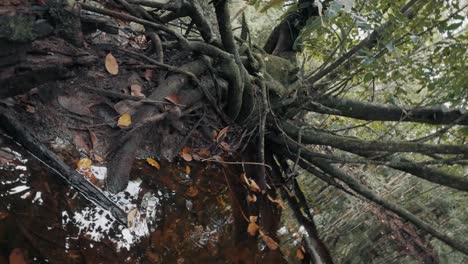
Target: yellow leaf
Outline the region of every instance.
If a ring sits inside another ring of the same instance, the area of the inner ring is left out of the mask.
[[[259,226],[256,223],[252,222],[250,223],[249,223],[247,231],[251,236],[255,236],[258,230],[259,230]]]
[[[77,167],[80,168],[88,168],[92,163],[92,161],[88,158],[84,158],[80,159],[77,163]]]
[[[151,158],[147,158],[146,161],[152,166],[158,169],[159,171],[160,167],[160,164],[155,160]]]
[[[278,243],[274,241],[271,237],[268,236],[263,234],[262,237],[265,243],[270,250],[275,250],[279,247]]]
[[[131,123],[131,118],[130,114],[126,113],[125,113],[121,115],[118,120],[118,124],[116,124],[120,127],[128,127]]]
[[[109,52],[105,58],[105,67],[108,72],[113,75],[117,75],[119,70],[118,64],[116,58],[110,53]]]

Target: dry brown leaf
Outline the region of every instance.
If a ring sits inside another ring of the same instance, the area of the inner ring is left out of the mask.
[[[205,158],[205,159],[210,157],[211,153],[208,149],[204,149],[200,150],[197,154],[199,154],[197,155],[203,158]]]
[[[159,254],[153,252],[148,249],[146,252],[146,255],[151,262],[152,263],[161,263],[161,258]]]
[[[182,153],[181,156],[185,161],[189,162],[193,160],[193,158],[191,154],[186,153]]]
[[[135,108],[142,104],[141,103],[130,100],[122,100],[114,105],[114,107],[115,111],[121,115],[125,113],[127,113],[131,115],[136,111]]]
[[[216,141],[219,143],[220,141],[226,134],[229,130],[229,126],[227,126],[221,130],[216,137]]]
[[[249,221],[253,223],[256,223],[258,219],[258,216],[249,216]]]
[[[194,153],[195,154],[192,154],[193,159],[197,161],[200,161],[202,159],[199,155]]]
[[[93,130],[88,129],[88,132],[91,142],[92,145],[91,148],[94,149],[97,147],[98,141],[96,134],[92,131]]]
[[[251,236],[255,236],[258,230],[259,230],[259,226],[255,223],[251,222],[252,223],[249,223],[247,231]]]
[[[116,58],[110,53],[109,52],[105,58],[105,67],[108,72],[113,75],[117,75],[119,71],[119,67]]]
[[[29,263],[26,261],[26,257],[24,256],[23,252],[20,248],[16,248],[12,250],[9,256],[9,263],[12,264],[24,264]]]
[[[270,237],[264,234],[263,233],[262,238],[267,246],[270,250],[276,250],[279,246],[277,242],[275,241]]]
[[[131,124],[132,121],[131,118],[130,114],[126,113],[124,113],[119,117],[117,125],[122,128],[127,127]]]
[[[36,112],[35,107],[29,104],[26,104],[25,109],[26,111],[30,113],[34,113]]]
[[[180,101],[179,97],[176,94],[172,93],[174,94],[170,94],[163,98],[166,100],[171,103],[175,105],[177,105],[181,102]]]
[[[154,70],[152,69],[146,69],[144,73],[144,77],[147,81],[151,81],[153,77],[154,73]]]
[[[249,203],[253,203],[257,201],[257,196],[256,198],[255,194],[250,194],[248,195],[247,196],[247,200]]]
[[[304,257],[304,253],[299,247],[296,252],[296,258],[300,260],[303,260],[305,256]]]
[[[192,149],[190,147],[186,146],[182,148],[182,153],[190,154],[192,151]]]
[[[227,151],[228,152],[232,152],[233,150],[230,145],[226,142],[222,141],[224,142],[219,143],[219,144],[223,150]]]
[[[256,192],[261,192],[261,190],[257,183],[252,179],[248,179],[248,186],[251,191]]]
[[[248,185],[249,182],[246,176],[246,173],[241,173],[240,178],[241,183],[243,183],[247,185]]]
[[[138,96],[145,97],[145,96],[142,92],[142,88],[140,84],[132,84],[130,88],[131,94],[133,96]]]
[[[138,208],[134,208],[131,210],[130,211],[127,216],[127,227],[133,227],[135,223],[135,217],[138,210],[136,209]]]
[[[160,164],[155,160],[151,158],[147,158],[146,161],[152,166],[158,169],[159,171],[160,169]]]
[[[102,163],[104,162],[104,158],[98,154],[94,151],[92,151],[91,154],[91,156],[93,160],[99,162],[97,163]]]
[[[89,153],[91,149],[90,145],[87,138],[84,137],[81,132],[75,132],[74,136],[73,137],[73,141],[76,147],[86,153]]]
[[[9,215],[9,213],[7,212],[0,211],[0,221],[6,219]]]
[[[269,195],[267,195],[267,198],[273,203],[277,204],[277,206],[282,207],[280,208],[285,209],[285,205],[283,201],[278,199],[274,199]]]
[[[58,95],[57,100],[61,107],[62,107],[71,112],[80,115],[89,116],[93,115],[92,114],[89,108],[89,105],[85,105],[84,99],[83,98],[77,99],[76,97],[70,96],[59,96]]]
[[[189,187],[185,193],[186,195],[190,197],[194,197],[198,195],[199,191],[198,190],[195,186],[190,186],[192,187]]]

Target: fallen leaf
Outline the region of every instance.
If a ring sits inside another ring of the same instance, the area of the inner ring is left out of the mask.
[[[139,96],[144,97],[146,96],[142,93],[142,89],[141,85],[137,84],[132,84],[130,88],[131,94],[133,96]]]
[[[147,81],[151,81],[153,77],[154,73],[154,70],[150,69],[146,69],[144,73],[144,77]]]
[[[190,147],[186,146],[182,148],[182,153],[186,153],[189,154],[193,151],[192,150]]]
[[[285,209],[285,205],[283,201],[278,199],[274,199],[269,195],[267,195],[267,197],[271,202],[276,204],[283,209]]]
[[[186,153],[182,153],[181,156],[185,161],[189,162],[193,160],[193,158],[191,154]]]
[[[187,175],[189,175],[191,171],[190,165],[189,167],[188,164],[185,168],[185,171]]]
[[[229,126],[227,126],[221,130],[216,137],[216,140],[219,144],[219,142],[226,134],[229,130]]]
[[[114,105],[114,110],[121,115],[125,113],[127,113],[131,115],[135,112],[135,108],[140,105],[141,105],[141,103],[130,100],[122,100]]]
[[[0,221],[6,219],[9,215],[9,213],[8,212],[4,212],[0,211]]]
[[[230,152],[232,152],[233,151],[229,144],[228,143],[223,141],[224,142],[219,143],[219,144],[223,150]]]
[[[197,161],[200,161],[202,158],[197,154],[192,154],[193,159]]]
[[[261,190],[257,183],[252,179],[247,179],[248,181],[247,186],[248,184],[249,189],[254,192],[261,192]]]
[[[262,234],[262,238],[267,246],[270,250],[276,250],[279,246],[277,242],[272,239],[272,238],[264,234]]]
[[[35,107],[29,104],[27,104],[26,107],[26,111],[30,113],[34,113],[36,112]]]
[[[259,230],[259,226],[255,223],[251,222],[248,226],[247,231],[251,236],[255,236],[258,230]]]
[[[204,149],[200,150],[197,154],[199,154],[197,155],[203,158],[205,158],[205,159],[210,157],[211,153],[208,149]]]
[[[186,195],[190,197],[194,197],[198,195],[199,192],[197,188],[193,186],[189,187],[185,193]]]
[[[258,219],[258,216],[249,216],[249,221],[253,223],[256,223]]]
[[[148,249],[146,252],[146,255],[151,262],[152,263],[161,263],[161,258],[159,254],[153,252]]]
[[[97,147],[98,141],[96,134],[92,131],[93,130],[88,129],[88,133],[92,144],[92,149],[95,149]]]
[[[299,247],[296,252],[296,258],[300,260],[303,260],[305,256],[304,257],[304,253]]]
[[[84,104],[83,98],[77,99],[77,97],[69,96],[58,96],[57,98],[58,102],[62,107],[71,112],[80,115],[91,116],[92,114],[89,108],[89,107]]]
[[[130,211],[127,216],[127,227],[129,227],[129,228],[134,226],[135,222],[135,217],[138,210],[136,209],[138,208],[134,208],[131,210]]]
[[[11,153],[1,150],[0,151],[0,166],[2,165],[6,165],[11,162],[15,160],[15,155]]]
[[[240,178],[241,183],[243,183],[248,185],[248,180],[246,176],[246,173],[241,173]]]
[[[119,117],[117,125],[122,128],[123,127],[128,127],[131,123],[131,118],[130,114],[126,113],[123,114]]]
[[[77,163],[77,169],[84,168],[89,168],[92,163],[92,162],[89,158],[85,157],[86,158],[81,158]]]
[[[248,196],[247,194],[247,200],[249,203],[253,203],[257,201],[257,197],[253,194],[249,194]]]
[[[180,100],[178,96],[174,93],[170,94],[163,98],[174,105],[178,105],[180,102]]]
[[[86,153],[89,153],[91,149],[90,145],[88,141],[88,138],[83,135],[82,132],[75,132],[75,133],[73,137],[73,141],[75,145],[78,149],[80,149]]]
[[[91,154],[91,156],[93,160],[99,162],[97,163],[102,163],[104,162],[104,158],[96,153],[97,152],[92,151]]]
[[[23,252],[20,248],[16,248],[12,250],[9,256],[9,263],[12,264],[24,264],[29,263],[26,261],[26,257],[24,256]]]
[[[119,70],[119,67],[116,58],[110,53],[109,52],[105,58],[105,67],[108,72],[113,75],[117,75]]]
[[[151,158],[147,158],[146,161],[152,166],[158,169],[159,171],[160,169],[160,164],[155,160]]]

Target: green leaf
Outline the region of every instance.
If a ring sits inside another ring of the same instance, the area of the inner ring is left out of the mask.
[[[395,46],[393,42],[392,41],[388,43],[385,45],[385,46],[390,53],[394,53],[395,51]]]
[[[284,0],[272,0],[260,9],[261,14],[262,13],[273,7],[279,7],[286,1]]]
[[[460,133],[465,136],[468,136],[468,127],[461,127],[463,128],[459,128],[459,133]]]
[[[452,31],[459,28],[463,23],[464,22],[458,22],[460,23],[455,23],[450,25],[446,27],[446,31]]]
[[[363,79],[363,81],[367,83],[367,82],[371,81],[374,77],[373,73],[369,72],[366,74],[365,75]]]

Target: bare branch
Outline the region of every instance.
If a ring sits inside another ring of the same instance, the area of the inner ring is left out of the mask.
[[[402,152],[412,152],[430,154],[468,154],[468,146],[448,145],[441,144],[437,145],[408,142],[396,142],[373,140],[363,140],[349,137],[334,135],[313,129],[308,130],[303,132],[302,140],[305,144],[326,145],[354,153],[363,153],[376,151],[393,153]],[[292,138],[298,138],[300,128],[283,121],[281,124],[283,130]]]
[[[318,113],[337,115],[364,120],[387,121],[414,122],[433,124],[450,124],[454,123],[462,125],[468,125],[468,115],[459,109],[455,110],[446,111],[439,107],[425,107],[415,108],[407,106],[400,107],[395,105],[381,104],[363,102],[355,100],[341,98],[330,96],[322,96],[313,103],[308,104],[305,108]],[[317,103],[318,103],[326,107],[318,107]]]

